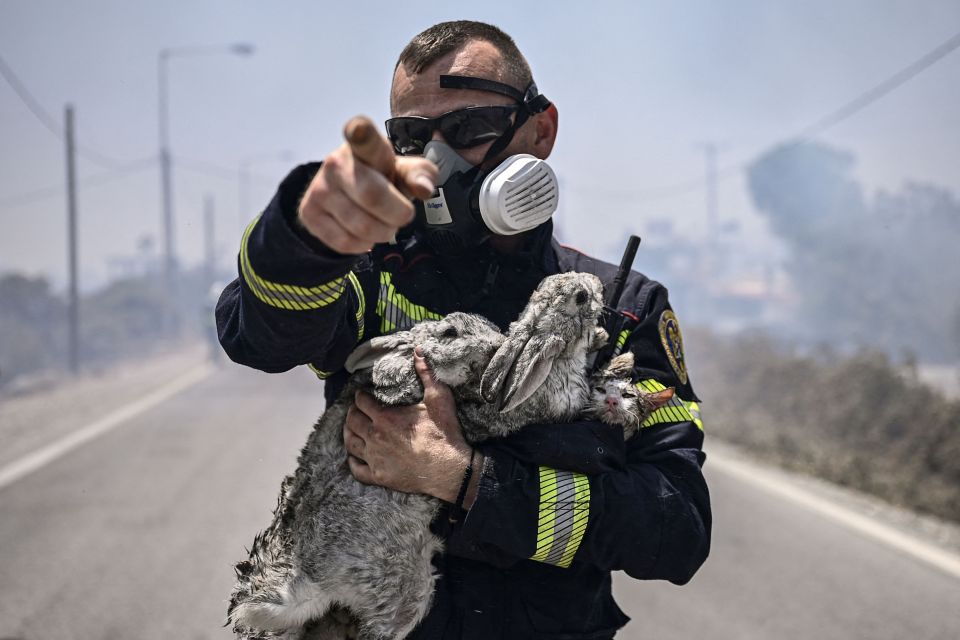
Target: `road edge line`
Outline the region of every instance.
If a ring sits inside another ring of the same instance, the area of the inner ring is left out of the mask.
[[[114,429],[136,416],[150,409],[208,377],[215,370],[211,364],[205,363],[187,372],[160,388],[59,439],[32,452],[0,468],[0,491],[81,446]]]
[[[730,458],[713,450],[709,455],[709,465],[726,474],[771,493],[790,500],[833,521],[911,556],[955,577],[960,579],[960,556],[892,528],[794,485],[757,466]]]

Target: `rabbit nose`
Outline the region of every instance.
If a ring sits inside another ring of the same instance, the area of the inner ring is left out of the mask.
[[[613,408],[617,406],[619,404],[617,399],[616,398],[611,396],[607,396],[605,399],[606,404],[609,408]]]

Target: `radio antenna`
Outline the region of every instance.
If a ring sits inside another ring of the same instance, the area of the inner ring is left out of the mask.
[[[631,270],[641,239],[639,236],[631,235],[629,239],[618,270],[613,282],[605,304],[609,308],[616,309],[623,291],[626,281],[628,275]]]

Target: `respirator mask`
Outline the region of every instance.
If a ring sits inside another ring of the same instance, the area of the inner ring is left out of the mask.
[[[386,122],[387,132],[397,154],[404,155],[423,155],[439,167],[438,188],[430,198],[415,201],[416,213],[415,226],[437,253],[456,254],[480,244],[492,235],[512,235],[531,230],[551,218],[558,205],[559,193],[556,175],[547,163],[529,154],[512,155],[490,170],[481,168],[509,145],[515,133],[531,116],[546,110],[551,105],[532,82],[524,93],[506,84],[480,78],[440,75],[440,88],[474,89],[506,95],[516,100],[518,104],[470,107],[450,112],[434,118],[410,117],[392,118]],[[494,141],[479,166],[473,165],[462,158],[455,150],[478,146]],[[431,139],[437,129],[442,133],[443,141]]]

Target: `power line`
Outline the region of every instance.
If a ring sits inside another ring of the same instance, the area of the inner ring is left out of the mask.
[[[0,74],[14,91],[21,101],[41,124],[61,141],[65,141],[65,134],[58,121],[49,114],[29,91],[13,70],[0,55]],[[112,158],[93,149],[77,145],[77,154],[106,169],[118,169],[124,164],[122,161]]]
[[[784,145],[789,147],[798,145],[811,139],[852,116],[892,92],[960,47],[960,31],[923,56],[838,108],[832,111],[790,138]],[[659,201],[689,194],[703,189],[704,185],[702,176],[669,185],[643,189],[625,190],[619,195],[632,198],[635,203],[643,203]],[[721,168],[716,175],[717,182],[723,181],[746,170],[751,161],[743,161]],[[608,191],[612,196],[616,192]]]
[[[238,180],[239,168],[232,169],[202,160],[185,158],[177,155],[174,159],[175,166],[202,175],[230,181],[234,181]],[[247,171],[247,175],[250,179],[274,186],[277,186],[277,181],[258,174],[252,174]]]
[[[117,167],[109,171],[96,174],[79,182],[80,189],[111,183],[132,174],[141,172],[155,166],[157,162],[156,156],[149,156]],[[65,185],[57,184],[6,197],[0,198],[0,209],[10,209],[64,194]],[[238,171],[203,161],[176,157],[177,166],[189,171],[210,177],[234,181],[238,179]],[[251,174],[249,178],[271,186],[276,186],[276,181],[261,175]]]
[[[120,166],[110,171],[99,173],[79,182],[79,189],[83,190],[89,187],[98,186],[119,180],[132,174],[138,173],[155,166],[157,162],[156,156],[149,156]],[[0,199],[0,209],[10,209],[57,196],[62,196],[66,185],[60,184],[41,188]]]
[[[960,31],[946,41],[917,60],[870,89],[864,92],[849,102],[819,120],[800,133],[797,137],[801,139],[809,139],[845,120],[896,89],[949,54],[960,46]]]

